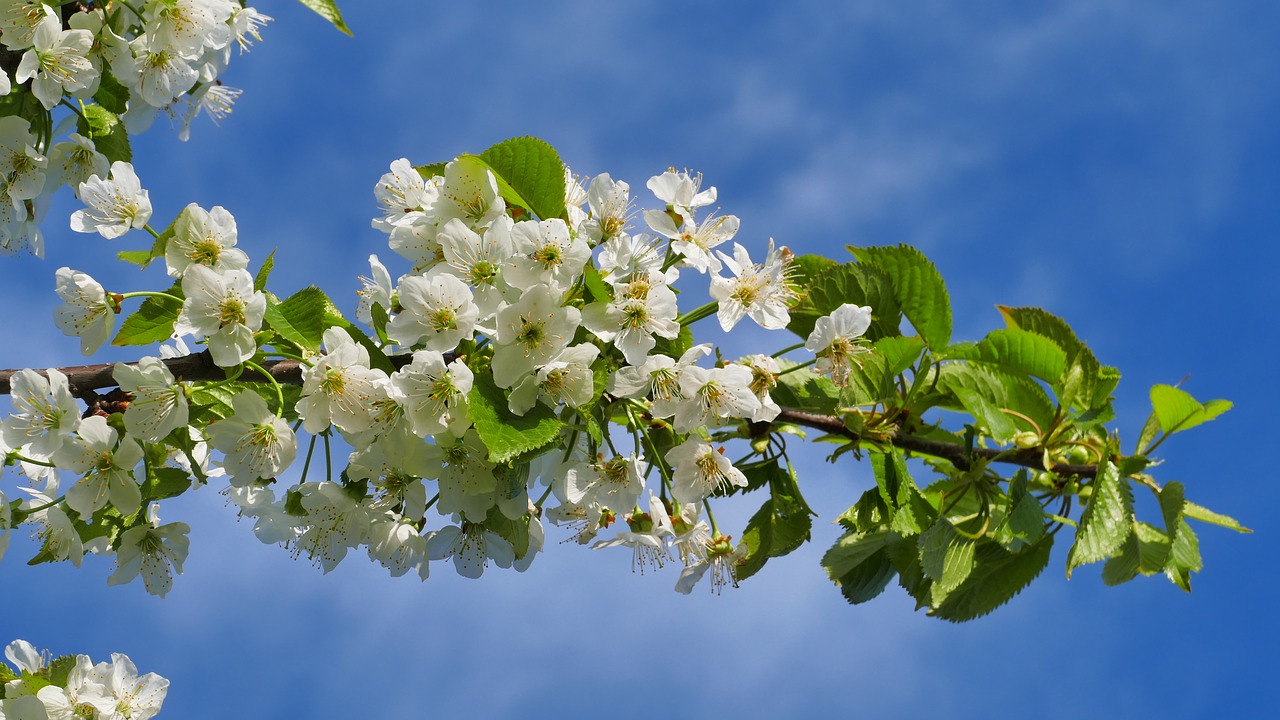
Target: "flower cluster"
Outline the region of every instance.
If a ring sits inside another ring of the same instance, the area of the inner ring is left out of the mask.
[[[95,718],[99,720],[146,720],[159,714],[168,690],[169,681],[153,672],[139,676],[136,666],[126,655],[113,652],[111,662],[94,663],[87,655],[66,656],[54,659],[48,652],[40,652],[26,640],[15,640],[5,647],[4,654],[11,667],[0,663],[0,679],[8,680],[0,689],[0,717],[9,720],[44,720],[48,718]]]
[[[13,379],[14,411],[2,426],[8,454],[32,480],[28,499],[12,505],[20,522],[36,523],[47,556],[79,563],[85,552],[116,553],[115,584],[141,575],[149,591],[164,595],[187,555],[186,524],[159,524],[157,502],[220,476],[226,495],[262,541],[282,545],[327,571],[360,547],[395,575],[428,576],[431,561],[447,561],[463,576],[479,577],[489,565],[525,570],[545,543],[544,517],[584,546],[629,548],[639,571],[677,561],[684,568],[676,588],[686,593],[710,570],[714,589],[732,583],[748,549],[717,530],[708,501],[750,486],[747,474],[726,456],[726,444],[780,415],[771,393],[784,375],[814,363],[840,384],[857,358],[857,318],[869,318],[870,309],[848,305],[817,321],[808,345],[817,358],[801,365],[760,354],[727,363],[710,344],[692,345],[687,326],[714,313],[726,331],[748,317],[766,331],[785,328],[800,294],[791,274],[792,253],[770,241],[761,264],[736,242],[731,256],[718,249],[738,232],[737,217],[703,212],[718,196],[698,175],[671,170],[647,182],[662,207],[642,212],[647,231],[637,232],[631,186],[604,173],[586,182],[564,170],[562,213],[542,219],[504,193],[493,170],[474,156],[464,156],[426,173],[399,159],[374,187],[380,213],[371,221],[409,268],[396,279],[375,254],[355,313],[368,332],[342,319],[323,295],[276,299],[249,272],[230,212],[188,205],[153,254],[179,284],[167,292],[110,293],[85,273],[59,269],[57,324],[90,354],[111,336],[123,300],[146,295],[155,315],[170,314],[176,344],[203,343],[213,364],[226,369],[230,380],[209,385],[176,378],[163,356],[115,366],[114,378],[129,401],[114,412],[81,418],[65,375],[21,370]],[[130,165],[116,162],[109,179],[93,178],[80,186],[84,208],[72,215],[72,228],[113,237],[146,222],[151,205]],[[311,480],[312,453],[321,437],[328,458],[334,437],[352,448],[339,479]],[[712,302],[681,314],[674,283],[687,272],[707,276]],[[265,366],[273,357],[297,364],[298,374],[287,392]],[[279,480],[299,457],[299,428],[310,436],[301,477],[287,488]],[[76,530],[98,526],[107,515],[125,518],[106,534]],[[270,383],[233,383],[245,371],[264,376]],[[302,331],[307,316],[322,318],[315,336]]]
[[[0,199],[0,251],[8,255],[25,247],[38,256],[43,254],[43,237],[39,225],[53,193],[67,185],[94,208],[113,207],[109,221],[92,211],[78,214],[72,228],[111,237],[146,224],[151,205],[136,202],[137,178],[111,163],[129,159],[127,135],[144,132],[161,112],[180,121],[179,137],[186,139],[193,119],[203,111],[216,122],[227,115],[241,92],[219,81],[236,47],[242,52],[260,39],[260,28],[272,18],[233,0],[149,0],[137,3],[99,3],[70,13],[42,0],[12,0],[0,6],[0,44],[17,65],[0,68],[0,192],[7,196]],[[62,107],[66,122],[55,122],[54,113]],[[43,112],[18,111],[29,105],[38,106]]]

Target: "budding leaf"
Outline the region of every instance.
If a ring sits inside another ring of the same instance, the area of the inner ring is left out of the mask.
[[[849,249],[860,262],[876,266],[889,277],[894,296],[907,319],[931,350],[940,351],[949,345],[952,329],[952,319],[949,298],[943,279],[934,265],[919,250],[907,245]]]
[[[1204,404],[1199,403],[1193,396],[1178,388],[1167,385],[1154,385],[1150,391],[1150,395],[1156,417],[1163,432],[1167,435],[1186,430],[1214,419],[1232,408],[1234,403],[1224,400],[1211,400]]]
[[[1134,517],[1132,492],[1127,481],[1121,477],[1114,464],[1106,462],[1100,466],[1098,474],[1093,483],[1092,495],[1081,519],[1074,543],[1068,555],[1067,572],[1068,579],[1074,568],[1080,565],[1101,561],[1120,551],[1125,541],[1133,530]]]
[[[338,7],[335,0],[299,0],[302,4],[311,9],[322,17],[330,22],[334,27],[348,36],[353,36],[352,32],[346,24]]]

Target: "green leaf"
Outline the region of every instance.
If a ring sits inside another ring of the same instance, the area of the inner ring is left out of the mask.
[[[960,387],[976,392],[990,405],[1015,411],[1026,416],[1043,428],[1048,427],[1053,421],[1054,405],[1043,388],[1033,380],[1007,373],[995,366],[989,365],[958,363],[949,363],[942,366],[939,389],[955,398],[955,403],[943,398],[937,401],[939,406],[948,409],[971,412],[960,399]],[[1022,425],[1022,429],[1033,429],[1020,419],[1011,416],[1011,422]]]
[[[952,329],[952,319],[949,298],[944,281],[934,265],[919,250],[907,245],[849,249],[861,263],[870,264],[880,269],[889,277],[894,296],[903,313],[927,346],[934,351],[940,351],[949,345]]]
[[[1001,443],[1009,443],[1017,432],[1017,428],[1010,416],[1003,412],[996,406],[989,402],[978,392],[964,387],[956,386],[953,391],[967,412],[973,416],[978,425],[988,436]]]
[[[319,351],[325,327],[324,318],[332,303],[320,289],[314,286],[310,286],[301,290],[280,303],[268,302],[264,319],[271,328],[282,337],[302,348],[314,351]]]
[[[83,110],[83,115],[78,116],[76,132],[93,141],[96,149],[112,162],[120,161],[131,162],[132,156],[128,133],[116,114],[100,105],[86,105]]]
[[[900,335],[901,314],[888,277],[877,267],[846,263],[828,267],[812,277],[803,278],[803,285],[798,288],[802,294],[801,300],[790,312],[791,320],[786,328],[805,340],[811,334],[817,319],[830,314],[844,303],[872,307],[872,323],[866,334],[867,339],[876,340],[883,337]],[[808,266],[816,267],[822,264],[809,260]]]
[[[1049,338],[1018,328],[1005,328],[993,331],[977,344],[963,348],[952,347],[948,352],[949,357],[996,365],[1003,369],[1041,379],[1052,384],[1059,381],[1066,369],[1066,352]]]
[[[756,513],[750,518],[740,540],[746,549],[746,555],[737,563],[735,576],[738,581],[742,581],[757,573],[769,558],[772,538],[773,499],[766,501]]]
[[[1197,504],[1187,501],[1184,507],[1184,516],[1230,529],[1243,533],[1252,533],[1252,530],[1244,526],[1232,517],[1217,513]]]
[[[1021,551],[1024,547],[1035,544],[1045,533],[1045,514],[1038,500],[1032,495],[1028,493],[1013,502],[1013,507],[995,533],[995,539],[1007,550],[1014,552]],[[1019,472],[1021,476],[1025,479],[1025,472]]]
[[[974,569],[961,585],[948,594],[945,601],[931,610],[930,615],[952,622],[963,622],[986,615],[1012,599],[1044,570],[1048,563],[1054,536],[1045,536],[1042,540],[1020,552],[1010,553],[993,543],[983,543],[976,557]]]
[[[128,88],[122,85],[105,66],[100,76],[99,86],[93,97],[94,102],[118,116],[125,112],[130,95]]]
[[[443,162],[439,162],[421,166],[415,166],[414,168],[423,179],[431,179],[431,178],[444,175],[447,163]]]
[[[856,604],[868,602],[883,593],[888,583],[897,574],[886,550],[882,550],[873,555],[864,562],[839,579],[839,584],[842,594],[849,603]]]
[[[1155,414],[1163,432],[1167,435],[1186,430],[1214,419],[1232,408],[1234,403],[1224,400],[1212,400],[1204,404],[1199,403],[1193,396],[1178,388],[1167,385],[1154,385],[1150,391],[1150,395]]]
[[[916,536],[934,523],[937,513],[920,492],[910,476],[903,456],[898,450],[889,454],[872,452],[870,458],[878,485],[880,496],[889,515],[889,528],[904,537]]]
[[[274,267],[274,260],[275,248],[267,256],[255,276],[254,285],[255,291],[261,292],[265,290],[270,274]]]
[[[476,430],[489,452],[489,461],[496,463],[504,463],[524,453],[541,448],[553,442],[559,437],[563,424],[547,406],[538,403],[522,417],[510,412],[507,398],[501,389],[494,384],[491,375],[482,373],[476,375],[469,396],[470,410]]]
[[[1133,529],[1134,517],[1132,491],[1126,479],[1121,478],[1114,464],[1106,462],[1100,466],[1099,471],[1092,484],[1092,495],[1081,518],[1074,543],[1068,555],[1067,574],[1069,579],[1074,568],[1080,565],[1097,562],[1112,556],[1119,551]]]
[[[184,469],[170,467],[154,468],[143,487],[142,493],[145,501],[152,501],[179,496],[191,487],[191,478]]]
[[[126,318],[112,342],[116,346],[139,345],[147,345],[168,340],[173,334],[174,325],[182,309],[182,302],[168,298],[152,296],[146,298],[135,311]],[[180,281],[164,292],[182,298]]]
[[[504,197],[529,210],[540,219],[562,218],[565,214],[565,189],[564,166],[557,152],[547,142],[531,137],[518,137],[501,142],[482,152],[478,157],[493,170],[500,181],[499,186],[505,185],[515,196],[509,197],[507,192],[503,193]]]
[[[835,414],[840,404],[840,391],[829,378],[803,369],[778,376],[778,385],[770,391],[771,398],[781,406],[798,409],[825,415]],[[778,359],[779,370],[785,370],[799,364],[788,360]]]
[[[234,411],[230,400],[242,391],[248,390],[261,396],[267,403],[269,408],[275,408],[277,400],[274,388],[270,383],[233,381],[214,384],[196,384],[191,387],[190,402],[193,407],[192,418],[194,424],[202,416],[210,422],[231,416]],[[301,387],[296,385],[284,385],[282,389],[286,411],[284,417],[288,422],[296,419],[295,405],[301,394]]]
[[[1190,591],[1190,573],[1200,571],[1203,566],[1196,536],[1184,518],[1185,502],[1184,489],[1181,483],[1169,482],[1159,493],[1160,506],[1165,523],[1166,533],[1171,539],[1168,557],[1164,569],[1170,580],[1186,591]]]
[[[335,0],[299,0],[302,4],[311,9],[328,21],[338,30],[349,36],[353,35],[352,31],[348,28],[336,3]]]
[[[59,687],[66,688],[68,683],[70,673],[76,667],[77,661],[75,656],[71,655],[63,655],[51,661],[47,667],[41,673],[48,679],[51,684]]]
[[[890,544],[901,540],[901,536],[889,530],[880,530],[869,533],[854,533],[846,534],[824,553],[821,562],[832,582],[840,583],[841,579]]]
[[[925,573],[933,582],[932,592],[936,603],[961,584],[974,568],[975,541],[959,533],[947,518],[940,518],[933,526],[920,535],[918,542],[922,567]]]
[[[513,547],[517,559],[523,558],[528,552],[530,543],[529,532],[529,520],[527,516],[515,519],[511,519],[502,514],[497,505],[490,508],[483,524],[487,529],[491,530],[509,542]]]
[[[1097,408],[1105,405],[1120,376],[1117,369],[1100,364],[1090,349],[1082,343],[1064,320],[1039,308],[997,306],[1009,327],[1024,329],[1050,339],[1064,351],[1067,359],[1067,369],[1056,386],[1062,406],[1068,407],[1076,403],[1085,408]]]

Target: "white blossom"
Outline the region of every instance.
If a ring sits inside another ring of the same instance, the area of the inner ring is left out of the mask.
[[[175,334],[205,335],[214,363],[222,367],[232,367],[250,359],[258,349],[253,335],[261,326],[266,308],[265,294],[254,289],[253,279],[245,269],[233,270],[222,273],[203,265],[190,265],[183,274],[182,285],[185,299],[174,329]]]
[[[193,264],[203,265],[222,272],[247,268],[249,259],[245,252],[235,247],[238,237],[236,222],[231,213],[221,206],[216,206],[207,211],[192,202],[180,214],[174,224],[173,235],[165,245],[165,257],[169,276],[181,279],[189,266]]]
[[[614,181],[608,173],[602,173],[592,178],[586,193],[586,199],[590,208],[590,217],[582,225],[582,233],[595,245],[608,241],[624,233],[632,213],[632,209],[628,183],[621,181]]]
[[[515,252],[504,271],[504,279],[512,286],[521,290],[527,290],[537,284],[546,284],[562,291],[567,291],[592,255],[585,241],[570,235],[569,226],[559,218],[538,222],[521,222],[514,225],[511,235]]]
[[[171,570],[182,575],[182,567],[189,551],[189,527],[186,523],[176,522],[154,527],[149,522],[130,528],[122,534],[117,557],[118,567],[108,579],[108,585],[127,584],[141,573],[147,592],[164,598],[173,585]]]
[[[428,533],[427,544],[429,557],[433,560],[451,560],[458,575],[473,579],[481,577],[490,560],[499,567],[508,568],[515,562],[515,554],[512,545],[496,533],[479,524],[464,522],[461,527],[453,525]]]
[[[373,321],[372,307],[376,305],[381,306],[388,314],[392,306],[391,300],[393,291],[392,282],[388,271],[375,254],[371,254],[368,259],[370,264],[370,277],[360,277],[362,288],[357,293],[359,298],[356,313],[357,320],[371,325]]]
[[[693,366],[688,367],[681,373],[679,381],[683,400],[678,403],[673,424],[675,431],[682,434],[689,432],[696,428],[719,424],[724,418],[751,418],[760,407],[761,402],[751,390],[752,372],[747,368],[735,365],[710,369]]]
[[[307,513],[305,520],[309,525],[295,542],[293,553],[295,557],[305,554],[326,573],[334,569],[345,556],[348,550],[365,542],[370,532],[372,519],[367,509],[348,494],[342,486],[331,482],[308,482],[300,485],[301,503]]]
[[[433,204],[439,192],[434,184],[428,185],[407,158],[401,158],[391,163],[389,172],[382,176],[375,187],[375,197],[382,212],[382,216],[374,219],[372,223],[374,228],[389,233],[396,227],[411,225],[416,221],[424,218],[424,209]]]
[[[591,365],[599,355],[599,348],[590,343],[568,347],[549,363],[538,367],[534,373],[527,376],[513,388],[509,400],[509,408],[516,414],[523,415],[534,406],[539,399],[554,407],[560,403],[576,408],[589,403],[594,394],[594,376]]]
[[[561,293],[546,285],[535,285],[524,294],[518,302],[499,311],[496,319],[495,347],[492,363],[494,382],[500,387],[512,387],[535,368],[554,359],[571,341],[581,319],[578,308],[561,306]]]
[[[292,430],[284,420],[270,412],[265,400],[254,391],[244,390],[232,398],[233,415],[210,424],[207,430],[210,445],[225,454],[220,464],[229,473],[232,486],[242,487],[260,478],[267,479],[275,477],[291,464],[296,456],[297,440]]]
[[[143,228],[151,218],[152,210],[148,192],[143,189],[131,163],[118,161],[111,164],[110,177],[106,180],[95,174],[79,186],[79,199],[89,207],[74,212],[71,216],[71,228],[77,232],[88,233],[97,232],[104,238],[113,239],[123,235],[133,228]]]
[[[37,459],[49,458],[70,437],[77,431],[81,422],[79,405],[70,391],[67,377],[56,369],[48,369],[44,376],[31,369],[21,369],[11,377],[10,401],[14,411],[3,422],[3,442],[7,445]]]
[[[583,324],[600,339],[613,344],[622,351],[629,366],[642,364],[648,354],[656,345],[655,335],[670,339],[677,338],[681,327],[677,321],[678,309],[675,293],[664,283],[664,278],[658,271],[652,271],[647,275],[634,275],[629,281],[615,285],[615,297],[611,303],[592,303],[583,309]]]
[[[732,465],[731,461],[709,443],[695,436],[668,451],[664,457],[673,469],[672,482],[672,495],[682,504],[699,503],[719,489],[726,490],[734,486],[744,487],[748,484],[745,475]]]
[[[453,275],[442,273],[430,278],[412,276],[401,279],[398,288],[398,297],[402,310],[387,325],[387,335],[401,345],[407,347],[421,342],[425,349],[445,352],[453,350],[459,342],[472,336],[480,311],[474,301],[473,294],[466,284]]]
[[[86,518],[110,502],[123,515],[133,514],[141,505],[141,493],[135,469],[143,459],[143,450],[136,440],[127,435],[120,440],[115,429],[109,426],[103,416],[92,416],[81,421],[76,437],[69,438],[53,455],[54,463],[59,467],[83,476],[66,492],[66,504]]]
[[[851,304],[843,304],[829,315],[818,319],[805,344],[805,349],[817,356],[815,371],[830,376],[836,386],[847,386],[853,365],[860,365],[859,356],[869,351],[855,342],[870,328],[872,309]]]
[[[188,403],[183,386],[179,384],[163,361],[155,357],[144,357],[134,365],[117,363],[113,371],[113,377],[121,389],[131,394],[133,398],[124,416],[125,426],[130,435],[141,438],[149,442],[158,442],[178,428],[187,426],[189,419]]]
[[[702,175],[699,173],[691,175],[688,171],[677,172],[672,168],[660,175],[652,177],[647,181],[646,186],[675,213],[686,220],[691,220],[696,210],[714,203],[718,197],[716,187],[710,187],[706,191],[701,190]]]
[[[633,511],[625,516],[628,530],[618,532],[614,538],[598,541],[592,545],[593,549],[612,547],[630,547],[633,552],[632,566],[633,572],[638,570],[643,574],[648,567],[661,568],[670,558],[670,553],[665,542],[674,535],[669,515],[662,503],[657,497],[650,493],[648,512]]]
[[[372,421],[370,411],[377,381],[385,376],[381,370],[371,368],[368,350],[354,341],[346,330],[333,326],[323,332],[324,353],[311,365],[302,369],[302,396],[295,405],[306,431],[314,435],[324,431],[331,423],[345,432],[358,433],[368,429]]]
[[[30,80],[32,92],[48,111],[61,102],[64,92],[73,93],[89,88],[91,84],[96,84],[98,72],[86,56],[93,43],[93,36],[86,30],[63,30],[61,21],[53,16],[45,16],[31,37],[32,47],[22,56],[14,80],[20,84]]]
[[[445,168],[444,179],[437,196],[430,209],[442,224],[451,219],[461,219],[470,229],[477,230],[487,227],[505,213],[506,205],[499,193],[496,179],[492,171],[476,158],[462,158],[448,163]]]
[[[770,239],[767,264],[756,264],[751,261],[747,251],[742,245],[735,243],[733,258],[719,252],[722,261],[733,273],[735,277],[726,279],[715,273],[711,276],[710,296],[718,302],[718,318],[723,330],[730,331],[746,314],[767,330],[784,329],[790,321],[789,306],[796,296],[786,283],[785,264],[773,259],[778,254],[791,255],[785,247],[776,252]]]
[[[79,336],[82,354],[88,356],[96,352],[108,339],[114,327],[115,304],[101,284],[85,273],[62,267],[56,271],[56,292],[63,301],[54,311],[55,324],[68,336]]]
[[[446,365],[442,354],[434,351],[418,351],[413,354],[412,361],[391,376],[391,383],[396,390],[414,433],[420,437],[439,434],[448,430],[460,437],[469,424],[467,396],[473,385],[474,375],[462,360],[456,360]]]

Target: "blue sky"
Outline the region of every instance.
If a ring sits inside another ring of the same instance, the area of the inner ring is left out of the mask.
[[[633,577],[625,555],[557,543],[525,575],[492,573],[473,583],[436,564],[428,582],[392,578],[357,556],[327,576],[256,540],[217,494],[204,491],[166,506],[164,518],[192,524],[188,570],[163,602],[137,586],[106,588],[107,563],[88,561],[85,569],[23,566],[28,546],[15,542],[1,570],[0,639],[22,637],[60,652],[121,653],[173,680],[164,718],[374,717],[465,712],[492,717],[806,716],[821,712],[908,717],[1275,716],[1280,704],[1266,692],[1278,627],[1264,603],[1277,593],[1273,471],[1262,448],[1273,413],[1280,179],[1280,47],[1274,42],[1280,9],[1268,2],[840,3],[557,3],[348,3],[345,8],[356,39],[344,38],[291,1],[263,5],[277,19],[253,53],[236,59],[225,80],[247,92],[221,129],[201,120],[185,145],[160,124],[135,143],[136,166],[161,218],[190,202],[224,205],[238,217],[241,245],[257,260],[279,247],[273,285],[280,296],[314,282],[349,309],[369,252],[388,257],[384,236],[369,228],[373,183],[396,157],[431,163],[523,133],[548,139],[578,173],[608,172],[636,188],[669,166],[699,170],[719,189],[719,206],[743,219],[739,241],[758,249],[772,236],[797,251],[842,256],[844,245],[915,243],[939,265],[951,291],[957,338],[975,339],[1001,324],[994,304],[1039,305],[1068,319],[1101,359],[1125,372],[1115,406],[1128,444],[1149,412],[1148,387],[1181,381],[1197,397],[1235,400],[1231,414],[1167,443],[1159,478],[1185,482],[1190,499],[1240,518],[1255,534],[1200,529],[1205,566],[1188,597],[1159,577],[1106,589],[1092,567],[1063,578],[1064,542],[1043,576],[1004,610],[960,627],[925,618],[896,586],[868,605],[848,607],[816,563],[838,532],[828,523],[869,485],[869,469],[848,461],[829,467],[813,452],[800,465],[802,488],[819,513],[814,542],[721,597],[672,593],[675,573]],[[32,314],[21,341],[0,344],[0,367],[80,363],[77,344],[51,325],[53,271],[64,264],[88,270],[116,291],[162,284],[159,272],[99,271],[118,248],[148,244],[140,235],[111,243],[66,229],[67,196],[48,215],[48,259],[8,258],[0,266],[0,301]],[[718,510],[722,525],[741,528],[754,501]],[[765,338],[745,330],[722,340],[734,352]]]

